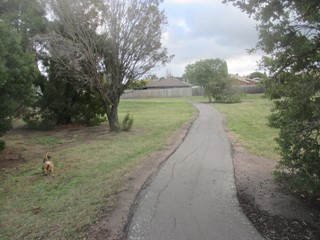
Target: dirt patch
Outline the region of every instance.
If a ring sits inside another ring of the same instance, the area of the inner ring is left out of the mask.
[[[320,215],[319,206],[311,206],[301,198],[294,195],[283,186],[279,185],[273,181],[272,173],[276,165],[276,161],[260,157],[246,153],[238,143],[232,140],[234,151],[233,161],[234,161],[236,185],[240,204],[244,212],[262,235],[267,239],[320,239]]]
[[[9,149],[7,148],[0,152],[0,169],[5,168],[15,167],[16,166],[26,161],[25,160],[25,159],[13,149]]]
[[[94,139],[101,138],[111,138],[112,134],[107,131],[107,124],[101,124],[101,125],[92,127],[78,126],[60,126],[50,131],[42,131],[32,130],[25,128],[19,128],[11,130],[3,137],[6,143],[6,148],[0,152],[0,170],[4,168],[19,167],[19,165],[32,159],[37,159],[41,162],[43,157],[46,152],[52,153],[81,144],[88,143]]]

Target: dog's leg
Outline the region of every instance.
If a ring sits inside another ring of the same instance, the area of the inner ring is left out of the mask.
[[[44,168],[44,174],[47,175],[48,174],[47,165],[45,165]]]

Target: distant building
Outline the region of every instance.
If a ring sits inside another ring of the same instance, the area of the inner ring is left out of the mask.
[[[153,81],[149,83],[145,86],[145,89],[162,89],[179,88],[191,88],[192,86],[191,84],[181,81],[175,78],[165,78],[155,81]]]
[[[234,80],[234,85],[241,86],[256,85],[257,82],[260,82],[256,80],[258,79],[251,79],[237,75],[231,75],[230,73],[230,75]]]

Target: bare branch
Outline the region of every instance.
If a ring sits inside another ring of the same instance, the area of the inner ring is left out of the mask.
[[[172,58],[168,56],[167,50],[161,47],[161,35],[167,22],[163,11],[159,11],[159,5],[163,0],[86,0],[51,0],[51,8],[54,20],[51,24],[50,33],[42,38],[42,43],[49,52],[51,59],[59,64],[62,74],[71,73],[69,81],[78,88],[89,87],[99,93],[103,102],[110,126],[117,122],[117,109],[120,97],[127,85],[132,81],[140,77],[159,64],[165,64]]]

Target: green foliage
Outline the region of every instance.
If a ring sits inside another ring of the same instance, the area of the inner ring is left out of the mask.
[[[51,60],[48,66],[48,76],[39,76],[34,82],[40,91],[37,100],[33,106],[33,110],[25,118],[25,120],[29,126],[42,129],[45,128],[51,128],[56,124],[61,125],[70,124],[72,123],[90,125],[97,125],[106,119],[102,117],[104,113],[100,98],[89,89],[77,90],[67,81],[64,79],[72,77],[72,73],[67,71],[63,74],[57,75],[56,66]]]
[[[21,46],[24,51],[30,51],[32,48],[32,37],[39,33],[45,33],[47,25],[47,21],[45,15],[45,10],[44,3],[38,0],[9,0],[11,1],[0,0],[0,18],[7,23],[18,32],[20,33],[21,41]]]
[[[270,117],[270,126],[280,129],[278,138],[276,139],[281,153],[282,158],[279,163],[278,168],[275,175],[277,179],[288,183],[292,188],[308,192],[311,195],[320,193],[320,127],[319,123],[320,115],[320,80],[310,74],[306,73],[296,76],[289,73],[283,73],[278,76],[279,82],[276,84],[269,82],[266,83],[269,95],[275,99],[275,104],[272,115]]]
[[[21,46],[21,39],[18,33],[8,25],[0,21],[0,99],[0,136],[2,136],[5,132],[11,128],[11,121],[12,117],[20,115],[24,110],[26,106],[30,105],[34,98],[34,89],[32,85],[32,80],[37,74],[34,64],[34,59],[33,55],[24,52]]]
[[[131,82],[130,83],[127,88],[128,89],[142,89],[148,84],[149,80],[135,80]]]
[[[264,73],[258,72],[254,72],[250,74],[249,77],[250,79],[259,78],[261,79],[259,80],[262,80],[267,79],[267,75]]]
[[[68,80],[75,88],[83,90],[92,89],[99,95],[108,119],[110,130],[118,130],[119,123],[117,114],[120,97],[129,84],[134,80],[139,79],[159,64],[165,64],[171,60],[166,49],[162,47],[161,40],[164,27],[167,23],[165,15],[160,6],[162,1],[156,0],[139,0],[135,1],[117,0],[104,1],[64,0],[50,1],[52,12],[56,17],[50,26],[50,34],[43,36],[43,42],[50,53],[50,59],[60,63],[62,75],[68,68],[73,74],[73,78]]]
[[[201,60],[194,63],[186,66],[184,77],[191,83],[204,87],[205,94],[209,99],[210,103],[213,99],[218,102],[231,102],[240,100],[240,95],[236,96],[237,95],[236,91],[232,89],[232,80],[228,74],[228,69],[226,61],[216,58],[218,59],[211,59]]]
[[[128,113],[127,113],[124,118],[123,122],[122,123],[123,129],[122,127],[123,131],[130,131],[132,127],[134,119],[133,120],[133,116],[132,116]]]
[[[23,1],[17,0],[5,1],[1,0],[0,3],[0,87],[0,136],[2,136],[7,130],[11,128],[11,121],[12,117],[23,115],[34,99],[36,91],[32,83],[33,79],[40,75],[35,65],[35,55],[31,53],[32,48],[32,44],[31,40],[37,33],[44,32],[46,23],[45,12],[43,6],[36,0],[27,0]]]
[[[263,58],[263,66],[269,70],[270,79],[264,81],[268,97],[273,100],[275,104],[270,117],[270,125],[280,130],[277,140],[282,158],[278,165],[275,175],[276,179],[287,184],[295,190],[306,192],[311,196],[317,196],[320,192],[320,93],[320,77],[319,73],[320,45],[320,30],[319,26],[320,18],[320,6],[318,0],[303,1],[297,0],[276,1],[272,0],[263,1],[249,0],[244,1],[234,0],[228,0],[224,2],[232,2],[259,21],[260,39],[256,48],[264,51],[268,55]]]

